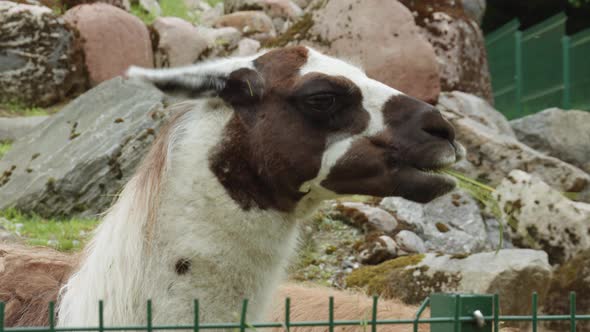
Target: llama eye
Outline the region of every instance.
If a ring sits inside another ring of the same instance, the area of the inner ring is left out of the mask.
[[[319,112],[329,112],[333,107],[336,103],[336,95],[327,93],[323,93],[321,94],[317,94],[310,96],[305,99],[305,104],[314,111]]]

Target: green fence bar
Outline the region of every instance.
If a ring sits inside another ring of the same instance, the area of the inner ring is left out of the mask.
[[[193,323],[193,332],[199,332],[200,326],[200,320],[199,303],[198,299],[195,299],[193,302],[193,310],[194,314]]]
[[[523,114],[522,106],[523,90],[523,69],[522,62],[523,64],[522,53],[522,32],[518,30],[515,34],[515,84],[516,88],[515,99],[515,104],[514,106],[516,113],[514,117],[509,117],[509,119],[516,117],[521,117]]]
[[[515,19],[497,30],[486,36],[486,47],[488,55],[488,64],[491,75],[491,81],[496,108],[511,117],[516,117],[516,108],[517,103],[516,96],[516,58],[515,54],[516,50],[515,32],[517,32],[520,25],[519,21]]]
[[[494,294],[493,297],[493,302],[494,310],[493,308],[494,320],[494,332],[499,332],[499,324],[500,320],[499,317],[500,309],[499,300],[499,296],[498,294]]]
[[[567,35],[562,38],[563,65],[563,84],[564,88],[562,105],[563,109],[571,109],[571,77],[570,72],[571,74],[570,43],[570,39]]]
[[[49,320],[49,330],[50,332],[54,332],[55,330],[55,313],[54,302],[49,302],[48,318]]]
[[[534,292],[532,296],[532,330],[533,332],[537,332],[538,324],[537,316],[538,308],[538,297],[537,292]]]
[[[587,59],[590,59],[590,29],[585,30],[577,33],[569,37],[569,50],[570,72],[570,108],[574,109],[590,111],[590,61]]]
[[[98,315],[99,319],[99,332],[103,332],[104,330],[104,304],[102,300],[100,300],[99,303]]]
[[[424,300],[418,310],[415,316],[413,326],[413,332],[418,332],[420,318],[422,314],[426,308],[430,303],[430,298],[428,298]]]
[[[331,295],[329,298],[329,332],[334,332],[334,299]]]
[[[146,308],[147,312],[146,329],[147,332],[151,332],[152,330],[152,301],[148,299]]]
[[[288,296],[285,300],[285,320],[284,324],[285,326],[286,332],[290,332],[290,299]]]
[[[378,296],[373,296],[372,309],[371,332],[376,332],[377,330],[377,323],[378,303]]]
[[[570,330],[571,332],[575,332],[576,330],[576,295],[573,291],[570,294]]]
[[[0,302],[0,332],[4,332],[4,308],[5,306],[3,302]]]
[[[240,319],[240,332],[244,332],[247,326],[246,323],[246,319],[248,304],[248,300],[246,299],[244,299],[242,305],[242,309]]]

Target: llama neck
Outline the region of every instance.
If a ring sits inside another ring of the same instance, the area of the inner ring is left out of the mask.
[[[141,178],[137,174],[128,184],[118,202],[105,218],[87,252],[87,256],[80,269],[68,282],[62,293],[59,311],[59,324],[63,326],[80,326],[97,324],[97,303],[99,299],[105,300],[104,315],[106,324],[145,324],[145,304],[147,299],[153,299],[154,323],[192,323],[192,299],[199,299],[201,304],[201,319],[205,322],[235,321],[243,298],[250,299],[248,319],[252,321],[261,319],[273,290],[281,278],[289,256],[295,246],[297,228],[293,216],[275,211],[252,209],[245,211],[229,196],[210,170],[208,160],[209,151],[221,140],[222,129],[232,113],[218,109],[213,112],[194,111],[185,113],[169,135],[168,168],[161,182],[158,209],[152,221],[149,215],[150,206],[140,206],[133,202],[144,188]],[[150,204],[149,198],[142,203]]]

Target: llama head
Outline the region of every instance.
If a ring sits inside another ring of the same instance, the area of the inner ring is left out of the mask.
[[[230,196],[243,208],[274,209],[287,212],[293,211],[306,197],[318,200],[343,195],[356,194],[380,196],[399,196],[419,202],[427,202],[455,187],[454,179],[430,171],[447,167],[460,159],[465,153],[463,147],[456,142],[453,128],[435,108],[370,78],[359,68],[306,47],[299,46],[268,51],[248,58],[225,59],[181,68],[152,70],[132,67],[126,75],[130,77],[137,77],[152,83],[165,92],[195,97],[208,93],[214,93],[225,101],[235,112],[223,130],[223,138],[209,154],[210,168]]]

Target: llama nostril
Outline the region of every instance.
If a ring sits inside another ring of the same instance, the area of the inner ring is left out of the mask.
[[[453,142],[455,138],[455,132],[453,126],[445,119],[442,116],[438,111],[427,112],[423,119],[423,123],[422,130],[432,136]]]
[[[429,134],[433,136],[452,141],[453,140],[449,137],[455,136],[446,128],[441,127],[439,128],[424,128],[423,130]]]

